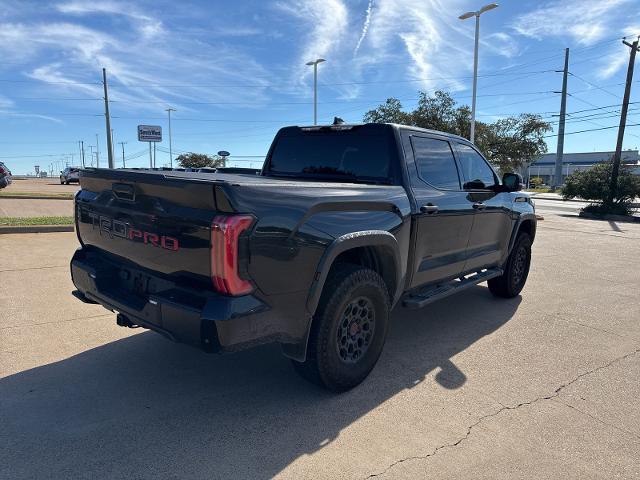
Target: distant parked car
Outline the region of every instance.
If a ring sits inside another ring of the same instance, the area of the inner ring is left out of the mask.
[[[79,173],[80,167],[68,167],[64,169],[66,170],[61,171],[60,178],[60,184],[68,184],[72,182],[79,182]]]
[[[8,185],[12,183],[11,171],[8,168],[3,162],[0,162],[0,189],[3,188],[7,187]]]

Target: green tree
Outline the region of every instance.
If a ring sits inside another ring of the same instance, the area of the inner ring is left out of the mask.
[[[575,171],[568,176],[562,189],[562,198],[569,199],[578,197],[586,200],[598,202],[589,206],[584,210],[596,213],[613,213],[626,215],[632,212],[631,204],[635,198],[640,196],[640,177],[633,174],[629,165],[620,165],[617,190],[617,196],[610,207],[605,204],[609,194],[609,188],[612,169],[612,160],[594,165],[589,170]]]
[[[475,143],[490,161],[503,172],[515,171],[547,151],[544,134],[552,129],[550,124],[542,120],[538,115],[523,114],[518,116],[501,119],[493,123],[476,121]],[[420,92],[417,106],[412,112],[404,112],[400,101],[391,97],[383,104],[365,114],[364,121],[375,123],[398,123],[447,132],[467,138],[470,129],[471,111],[467,105],[458,105],[448,92],[436,91],[433,96]]]
[[[176,159],[182,168],[214,168],[223,166],[223,159],[217,155],[211,156],[204,154],[190,152],[179,155]]]

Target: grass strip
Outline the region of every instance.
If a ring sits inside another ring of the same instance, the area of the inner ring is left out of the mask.
[[[49,216],[45,217],[0,217],[0,226],[23,226],[46,225],[69,225],[74,223],[73,217],[67,216]]]

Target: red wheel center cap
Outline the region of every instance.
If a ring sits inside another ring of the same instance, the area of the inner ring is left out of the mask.
[[[360,332],[360,327],[357,322],[352,322],[349,329],[349,332],[351,336],[354,336]]]

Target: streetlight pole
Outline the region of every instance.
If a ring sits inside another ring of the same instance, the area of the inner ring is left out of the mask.
[[[314,125],[317,125],[317,70],[318,64],[327,61],[323,58],[319,58],[314,61],[307,62],[306,65],[314,67]]]
[[[128,143],[129,142],[118,142],[122,147],[122,154],[123,168],[126,168],[125,157],[125,150],[124,145]]]
[[[172,144],[171,123],[171,112],[176,110],[172,108],[168,108],[164,110],[166,110],[168,114],[169,137],[169,147],[170,163],[170,167],[173,168],[172,159]]]
[[[499,6],[495,2],[482,7],[480,10],[473,12],[468,12],[459,16],[459,20],[465,20],[474,16],[476,17],[475,34],[474,61],[473,88],[472,97],[472,114],[470,130],[470,140],[473,144],[475,136],[476,97],[477,87],[478,54],[479,46],[479,38],[480,16],[483,13]]]

